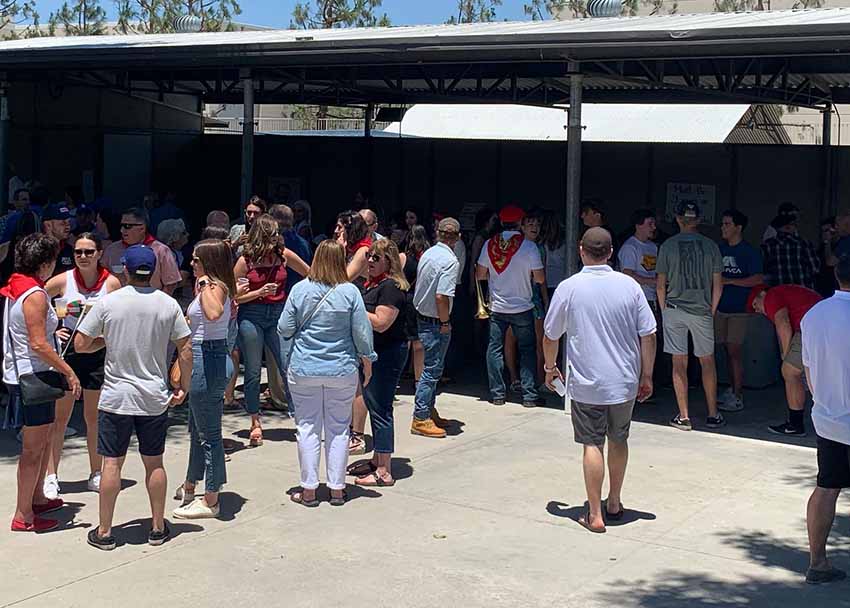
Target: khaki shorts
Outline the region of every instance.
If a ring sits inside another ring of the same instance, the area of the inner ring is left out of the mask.
[[[714,326],[714,318],[710,315],[696,315],[685,312],[680,309],[667,308],[662,311],[663,327],[664,353],[674,355],[687,355],[689,351],[688,346],[688,334],[690,333],[694,346],[694,356],[699,357],[713,356],[715,343]]]
[[[804,369],[802,358],[802,342],[801,333],[799,331],[793,335],[788,352],[783,359],[783,363],[786,363],[801,371]]]
[[[746,338],[749,321],[752,315],[745,313],[724,313],[718,312],[715,318],[715,337],[718,344],[732,344],[739,345],[743,344]]]
[[[608,405],[598,405],[588,404],[572,401],[571,415],[574,432],[575,442],[584,445],[601,446],[605,444],[606,437],[615,442],[620,443],[626,442],[629,436],[631,419],[635,401],[633,400],[620,404]]]

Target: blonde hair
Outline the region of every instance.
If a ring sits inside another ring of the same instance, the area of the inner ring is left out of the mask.
[[[331,286],[349,282],[346,269],[345,247],[331,238],[320,243],[314,255],[308,276],[309,280]]]
[[[375,254],[386,258],[389,263],[389,269],[386,275],[393,280],[401,291],[405,291],[409,290],[410,286],[403,273],[398,247],[394,242],[388,239],[382,239],[373,243],[369,249],[368,255]]]
[[[255,264],[260,264],[268,257],[275,255],[283,259],[280,243],[279,229],[277,221],[269,215],[265,213],[255,219],[251,226],[248,235],[248,240],[244,247],[244,257],[248,260]]]

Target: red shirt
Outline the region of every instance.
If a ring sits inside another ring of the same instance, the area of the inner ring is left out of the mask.
[[[255,267],[249,263],[246,277],[249,282],[249,290],[254,291],[259,289],[268,283],[274,283],[278,286],[276,294],[255,299],[251,303],[275,304],[284,302],[287,296],[286,289],[287,274],[286,267],[280,260],[273,266],[267,266]]]
[[[802,319],[809,310],[823,298],[816,292],[801,285],[779,285],[768,290],[764,299],[764,307],[765,315],[773,322],[777,313],[784,308],[787,308],[790,321],[792,328],[795,333],[799,332]]]

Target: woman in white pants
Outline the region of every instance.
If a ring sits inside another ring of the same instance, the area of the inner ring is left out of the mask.
[[[351,419],[351,408],[361,371],[363,387],[370,383],[372,362],[378,357],[374,352],[372,330],[359,289],[347,280],[344,246],[334,241],[328,240],[321,243],[316,251],[307,279],[296,284],[289,295],[278,325],[280,335],[283,340],[282,351],[287,366],[287,376],[295,410],[301,477],[301,489],[292,495],[292,501],[309,507],[319,506],[317,495],[321,442],[324,431],[327,477],[331,505],[338,506],[345,504],[345,480]]]

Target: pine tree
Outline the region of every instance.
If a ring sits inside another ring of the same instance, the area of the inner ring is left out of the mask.
[[[447,23],[452,24],[467,23],[488,22],[495,21],[497,14],[497,7],[502,6],[502,0],[458,0],[457,5],[457,14],[450,17]]]
[[[66,2],[54,13],[50,14],[48,22],[52,31],[61,26],[64,27],[65,35],[75,36],[101,35],[106,33],[106,13],[98,0],[72,0],[71,4]]]
[[[385,27],[390,26],[390,21],[386,14],[379,15],[378,11],[382,4],[382,0],[310,0],[297,3],[294,8],[290,27],[305,29],[323,29],[345,27]]]

